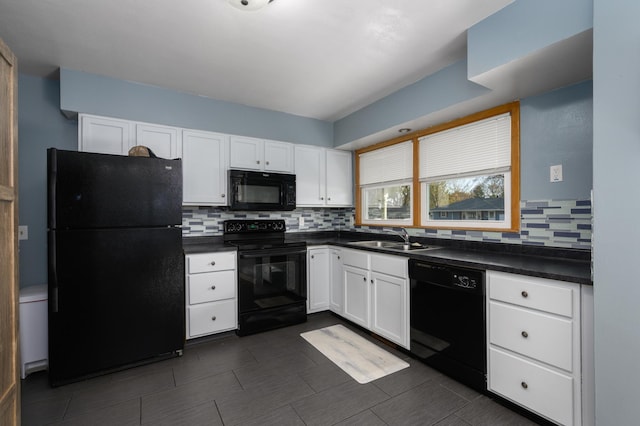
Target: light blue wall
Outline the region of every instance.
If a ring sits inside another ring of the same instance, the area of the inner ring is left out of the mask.
[[[46,192],[47,170],[46,149],[50,147],[77,150],[77,122],[65,119],[59,110],[59,85],[57,81],[27,76],[20,74],[18,85],[18,129],[19,145],[18,149],[19,183],[19,224],[28,226],[28,240],[19,241],[19,260],[20,286],[26,286],[47,283],[47,205]]]
[[[557,199],[589,200],[592,187],[592,156],[593,122],[592,81],[588,81],[541,95],[521,100],[521,199],[526,200]],[[563,168],[563,181],[551,183],[549,167],[561,164]]]
[[[187,128],[263,138],[310,145],[333,146],[333,128],[332,123],[259,108],[255,108],[143,84],[125,81],[67,69],[60,69],[60,108],[64,111],[75,113],[79,112]]]
[[[449,66],[370,105],[361,109],[334,123],[334,146],[339,146],[400,124],[444,109],[450,106],[469,100],[487,93],[488,89],[469,81],[467,77],[467,63],[465,59]]]
[[[639,421],[638,401],[640,401],[640,285],[635,273],[635,265],[640,261],[638,213],[640,209],[640,93],[640,3],[636,0],[594,0],[594,81],[593,94],[594,116],[593,165],[594,183],[594,252],[595,344],[596,398],[596,419],[598,425],[636,425]]]
[[[468,74],[470,78],[515,60],[560,41],[592,28],[593,20],[593,0],[518,0],[480,22],[467,31],[469,69]]]

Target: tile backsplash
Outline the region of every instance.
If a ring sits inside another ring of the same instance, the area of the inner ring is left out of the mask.
[[[519,233],[490,232],[455,230],[409,229],[410,236],[440,238],[472,241],[493,242],[591,250],[592,212],[590,200],[531,200],[521,202],[521,229]],[[183,237],[221,235],[223,231],[222,224],[223,220],[240,218],[249,219],[284,219],[288,232],[302,232],[336,230],[344,230],[364,232],[390,232],[392,227],[351,226],[354,209],[348,208],[301,208],[288,212],[239,212],[213,207],[184,207],[183,209]]]

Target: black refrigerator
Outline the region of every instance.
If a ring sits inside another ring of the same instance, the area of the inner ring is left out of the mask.
[[[48,152],[48,233],[49,377],[52,387],[131,366],[181,354],[185,339],[184,259],[182,248],[182,169],[180,160],[171,160],[66,151],[50,148]]]

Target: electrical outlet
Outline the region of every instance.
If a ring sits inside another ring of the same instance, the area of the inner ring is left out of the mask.
[[[550,182],[559,182],[563,181],[562,165],[553,165],[555,166],[550,166]]]
[[[304,226],[304,217],[300,216],[299,219],[299,227],[301,230]]]
[[[28,226],[19,226],[18,229],[18,239],[21,240],[28,240]]]

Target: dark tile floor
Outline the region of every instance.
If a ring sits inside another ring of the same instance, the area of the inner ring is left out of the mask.
[[[441,426],[482,425],[534,425],[531,421],[398,351],[384,347],[410,363],[410,367],[367,384],[358,384],[299,336],[302,332],[344,322],[330,313],[311,314],[307,323],[240,338],[231,333],[210,340],[188,343],[183,356],[52,389],[48,386],[46,372],[32,373],[22,383],[22,425],[39,425],[258,425],[437,425]]]

